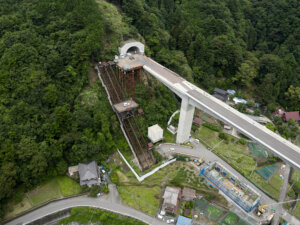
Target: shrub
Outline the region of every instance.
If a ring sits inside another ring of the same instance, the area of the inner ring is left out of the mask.
[[[241,140],[240,138],[238,142],[243,145],[247,145],[245,144],[247,143],[245,139],[241,138]]]
[[[290,196],[288,197],[295,198],[295,193],[293,189],[291,189],[290,191],[289,189],[288,196]]]
[[[224,140],[228,141],[229,138],[228,135],[222,132],[219,133],[219,138],[223,139]]]
[[[154,150],[154,155],[156,159],[157,163],[158,162],[162,161],[163,157],[162,156],[159,152],[155,151]]]
[[[119,178],[116,172],[114,171],[113,171],[110,176],[111,181],[116,184],[120,183],[119,182]]]
[[[241,163],[243,158],[241,157],[237,159],[237,163]]]
[[[105,185],[102,185],[101,187],[101,191],[106,194],[110,193],[109,192],[109,188]]]
[[[214,131],[220,132],[221,131],[221,127],[217,125],[205,122],[204,124],[203,122],[203,126],[208,128]]]
[[[96,197],[99,192],[101,191],[101,187],[97,185],[96,186],[92,186],[90,189],[89,196],[92,197]]]

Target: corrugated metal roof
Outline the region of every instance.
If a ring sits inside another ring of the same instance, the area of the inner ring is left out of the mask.
[[[192,225],[192,219],[182,216],[179,216],[177,220],[177,221],[176,225]]]

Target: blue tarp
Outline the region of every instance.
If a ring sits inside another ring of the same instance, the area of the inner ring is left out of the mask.
[[[192,225],[192,219],[182,216],[179,216],[177,220],[177,221],[176,225]]]

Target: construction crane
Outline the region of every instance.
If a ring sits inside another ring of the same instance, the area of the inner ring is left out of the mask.
[[[257,210],[257,216],[260,216],[266,212],[266,208],[270,206],[275,205],[283,204],[291,202],[299,201],[300,199],[295,199],[297,200],[282,201],[284,202],[278,202],[270,204],[262,205],[258,205]]]

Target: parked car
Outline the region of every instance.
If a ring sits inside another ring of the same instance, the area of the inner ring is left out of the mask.
[[[173,223],[176,221],[174,219],[169,219],[166,221],[168,224]]]

